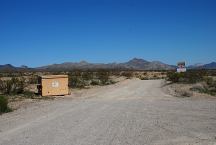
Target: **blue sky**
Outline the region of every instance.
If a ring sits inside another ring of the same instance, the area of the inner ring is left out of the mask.
[[[33,67],[49,64],[85,60],[91,62],[101,62],[105,63],[112,62],[123,62],[135,57],[142,58],[148,60],[159,60],[169,64],[176,64],[176,62],[184,60],[189,64],[201,62],[206,63],[216,61],[216,0],[13,0],[0,0],[0,64],[10,63],[17,66],[24,64]]]

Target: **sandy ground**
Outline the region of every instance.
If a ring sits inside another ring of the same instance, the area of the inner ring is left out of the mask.
[[[102,87],[76,91],[70,96],[53,100],[45,100],[38,102],[32,103],[11,113],[0,116],[0,145],[216,145],[216,99],[210,98],[182,98],[174,97],[165,93],[162,90],[163,80],[149,80],[143,81],[136,79],[124,81],[114,85]]]

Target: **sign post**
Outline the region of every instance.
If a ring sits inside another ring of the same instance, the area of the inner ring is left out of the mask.
[[[185,64],[185,62],[180,62],[176,65],[178,66],[177,71],[179,73],[188,71],[187,70]]]

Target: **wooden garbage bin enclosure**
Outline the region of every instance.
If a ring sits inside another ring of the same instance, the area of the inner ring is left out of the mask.
[[[43,96],[54,96],[67,95],[69,94],[68,83],[68,76],[66,75],[47,75],[45,76],[40,76],[39,79],[38,92]]]

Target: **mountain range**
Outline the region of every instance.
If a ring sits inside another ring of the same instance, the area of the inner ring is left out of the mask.
[[[0,71],[46,71],[68,71],[78,69],[82,70],[86,70],[91,69],[89,70],[100,69],[111,69],[130,70],[170,70],[175,69],[178,67],[177,66],[166,64],[162,62],[158,61],[148,61],[143,59],[136,58],[124,63],[106,63],[108,64],[102,63],[90,63],[85,61],[77,62],[67,62],[59,64],[54,64],[40,67],[34,68],[28,68],[28,67],[24,65],[20,67],[16,67],[10,64],[2,65],[0,65]],[[216,69],[216,62],[211,62],[213,63],[205,64],[197,64],[188,66],[188,69]]]
[[[212,62],[208,64],[206,64],[198,63],[194,65],[190,65],[189,68],[194,69],[216,69],[216,62]]]
[[[45,70],[66,70],[83,69],[81,70],[90,69],[122,69],[141,70],[166,70],[175,69],[175,66],[173,66],[157,61],[150,62],[142,59],[135,58],[125,63],[110,63],[106,64],[102,63],[89,63],[85,61],[82,61],[78,63],[68,62],[60,64],[56,64],[40,67],[36,69]]]

